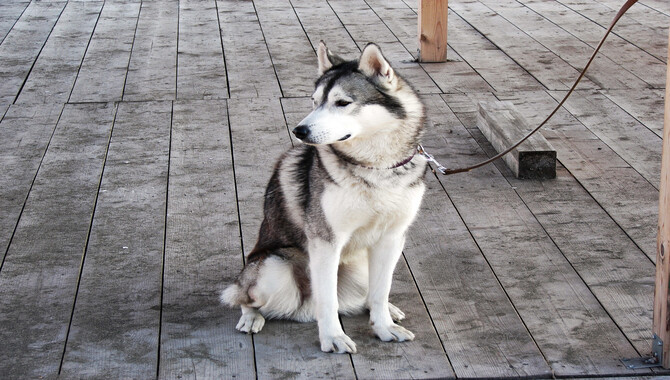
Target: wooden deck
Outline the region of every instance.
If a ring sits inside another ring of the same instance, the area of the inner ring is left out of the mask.
[[[315,45],[323,38],[331,49],[353,59],[367,42],[377,42],[401,74],[422,94],[429,114],[425,147],[450,168],[477,162],[493,152],[475,125],[477,100],[511,100],[533,124],[542,119],[573,81],[622,0],[450,0],[448,63],[417,64],[416,2],[399,0],[322,0],[40,1],[4,0],[0,2],[0,186],[0,378],[204,378],[223,379],[584,377],[655,376],[663,371],[625,369],[619,359],[650,354],[658,191],[670,1],[640,0],[621,21],[579,89],[542,132],[559,153],[558,178],[544,181],[516,180],[503,164],[449,177],[427,176],[428,192],[397,269],[391,300],[409,315],[404,325],[416,333],[415,342],[383,344],[370,335],[366,316],[341,319],[346,332],[360,345],[356,355],[322,354],[319,349],[316,325],[271,320],[259,336],[242,335],[234,329],[240,312],[219,306],[217,294],[243,266],[243,253],[254,244],[261,217],[262,196],[274,159],[295,142],[288,131],[312,108],[309,99],[316,74]]]

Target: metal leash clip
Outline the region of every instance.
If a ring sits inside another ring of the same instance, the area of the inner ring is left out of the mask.
[[[437,166],[437,170],[442,174],[446,174],[448,170],[447,169],[447,168],[442,165],[430,154],[426,152],[421,144],[420,143],[417,147],[417,152],[425,158],[429,162],[431,162]]]

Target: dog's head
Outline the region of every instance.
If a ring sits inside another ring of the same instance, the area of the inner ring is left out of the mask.
[[[406,85],[396,73],[382,54],[381,50],[376,44],[367,44],[358,61],[347,61],[330,52],[324,43],[320,42],[318,50],[318,67],[320,76],[315,85],[315,90],[312,97],[314,110],[292,131],[296,137],[306,143],[314,145],[339,143],[343,141],[369,138],[382,131],[392,131],[401,125],[407,111],[403,104],[402,95],[399,90]]]

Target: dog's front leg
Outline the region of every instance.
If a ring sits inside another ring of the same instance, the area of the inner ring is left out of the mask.
[[[388,234],[378,242],[375,246],[371,247],[369,254],[369,282],[368,305],[370,312],[370,324],[375,334],[383,341],[405,341],[414,339],[414,334],[405,328],[394,323],[389,308],[389,304],[388,300],[389,296],[394,268],[402,252],[405,240],[403,232]]]
[[[356,344],[343,332],[338,316],[337,278],[341,249],[333,244],[319,239],[315,239],[309,243],[309,259],[310,275],[313,292],[313,298],[316,302],[316,313],[318,324],[321,350],[325,352],[350,353],[356,353]]]

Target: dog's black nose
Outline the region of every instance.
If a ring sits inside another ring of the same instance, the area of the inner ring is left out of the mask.
[[[293,133],[298,139],[302,140],[304,139],[309,135],[310,131],[308,127],[303,125],[300,125],[293,129]]]

